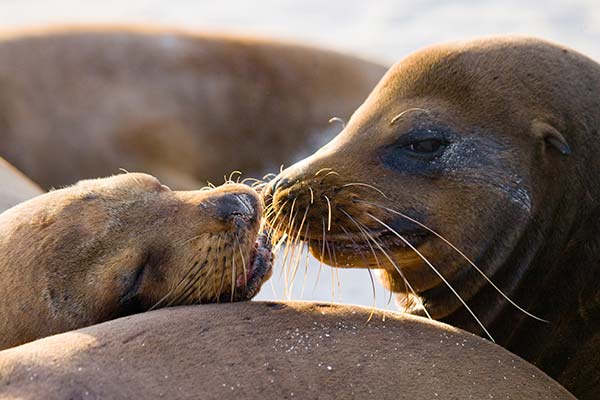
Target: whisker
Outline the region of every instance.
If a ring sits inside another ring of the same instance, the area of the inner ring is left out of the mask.
[[[331,203],[329,199],[326,195],[323,194],[323,196],[326,200],[328,205],[328,219],[327,230],[330,231],[331,229],[331,224],[332,214],[331,207]]]
[[[223,288],[225,283],[226,271],[226,265],[227,265],[225,255],[224,257],[223,255],[222,260],[223,265],[221,269],[221,282],[218,293],[217,300],[220,301],[221,294],[223,293]],[[217,259],[218,263],[219,259]]]
[[[413,111],[421,111],[427,113],[429,113],[429,111],[424,109],[415,107],[416,108],[410,108],[400,113],[391,119],[390,124],[391,125],[398,121],[399,119],[407,113]]]
[[[288,297],[288,292],[287,290],[289,286],[288,275],[289,266],[288,263],[288,255],[290,260],[293,255],[295,250],[294,240],[291,242],[286,244],[282,266],[283,267],[280,274],[284,276],[284,287],[285,289],[284,296]],[[293,218],[290,214],[290,221],[288,224],[288,229],[286,230],[286,234],[288,238],[292,237],[291,235],[297,214],[297,211],[293,216]]]
[[[372,309],[367,322],[371,320],[375,310],[376,306],[376,292],[375,285],[371,270],[368,266],[368,262],[365,255],[360,252],[359,247],[355,240],[354,240],[346,229],[341,225],[339,226],[343,231],[350,239],[354,246],[355,250],[362,258],[366,268],[367,268],[371,280],[372,288],[373,300],[372,305]]]
[[[236,275],[235,254],[232,254],[231,259],[232,268],[231,277],[231,291],[230,300],[232,303],[235,297],[236,276]]]
[[[250,181],[254,183],[266,183],[263,180],[251,177],[247,177],[241,180],[242,185],[243,184],[246,184],[246,181]]]
[[[302,246],[299,252],[294,266],[292,271],[290,283],[290,294],[292,291],[293,285],[298,267],[300,263],[300,259],[302,254]],[[308,205],[305,210],[304,215],[301,221],[300,227],[298,228],[298,232],[296,236],[295,243],[299,243],[301,233],[307,218],[308,212],[310,208],[310,205]],[[309,224],[306,225],[305,238],[308,233]]]
[[[410,283],[400,268],[397,264],[392,258],[383,248],[379,242],[367,231],[367,227],[362,226],[359,222],[344,210],[340,208],[340,211],[346,215],[357,227],[361,232],[368,237],[379,250],[387,259],[398,273],[402,279],[405,285],[410,291],[417,300],[417,301],[422,308],[424,312],[429,319],[433,319],[426,308],[422,300]],[[369,246],[376,259],[377,260],[376,252],[370,244]],[[379,268],[381,267],[377,261]]]
[[[329,123],[338,122],[342,124],[342,129],[344,129],[346,124],[344,120],[338,117],[333,117],[328,120]]]
[[[306,253],[305,264],[303,282],[300,295],[300,299],[303,299],[304,291],[305,290],[308,273],[309,261],[310,257],[310,239],[308,239],[306,243]]]
[[[181,293],[167,304],[167,308],[175,304],[185,304],[184,302],[188,297],[190,293],[193,293],[196,284],[202,276],[202,271],[207,264],[206,260],[194,273],[191,278],[189,283]]]
[[[317,171],[314,176],[318,176],[321,172],[330,171],[332,170],[332,168],[326,167],[327,168],[323,168]]]
[[[355,186],[361,186],[365,187],[370,188],[376,191],[380,194],[385,198],[388,198],[383,191],[372,185],[365,183],[357,182],[353,182],[355,183],[348,183],[341,186],[342,188],[346,187]]]
[[[243,270],[244,284],[244,288],[246,288],[247,280],[248,278],[246,265],[245,260],[245,256],[242,251],[241,244],[239,240],[239,238],[236,233],[235,237],[239,251],[242,263]]]
[[[325,221],[323,216],[322,219],[322,225],[323,229],[322,240],[322,244],[321,255],[319,259],[319,268],[316,279],[315,280],[315,284],[313,288],[313,295],[315,293],[319,279],[322,269],[323,265],[323,261],[325,249]]]
[[[183,285],[185,281],[198,264],[198,261],[195,261],[184,275],[180,281],[164,296],[147,311],[151,311],[155,309],[161,305],[169,296],[175,292]]]
[[[440,234],[422,223],[402,213],[382,205],[360,200],[355,200],[357,201],[381,208],[400,216],[417,225],[425,229],[440,239],[455,251],[473,267],[496,291],[512,305],[525,314],[539,321],[547,323],[550,322],[537,316],[527,311],[517,304],[504,293],[476,264],[459,249],[448,240]]]
[[[416,253],[438,276],[446,285],[459,300],[476,321],[477,323],[483,330],[492,342],[495,342],[493,338],[484,325],[474,313],[464,300],[446,279],[429,261],[412,244],[401,235],[388,225],[376,217],[368,213],[366,214],[379,223],[391,232],[400,239]]]

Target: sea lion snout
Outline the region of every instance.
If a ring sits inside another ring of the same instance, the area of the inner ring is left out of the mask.
[[[244,221],[255,222],[259,219],[259,200],[256,196],[246,192],[236,193],[228,193],[219,198],[216,202],[215,206],[217,211],[217,215],[223,220],[229,220],[237,218]]]

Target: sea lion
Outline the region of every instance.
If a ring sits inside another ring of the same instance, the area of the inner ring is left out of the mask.
[[[360,398],[389,399],[574,399],[567,391],[537,368],[502,348],[471,334],[444,324],[405,314],[388,313],[383,321],[381,312],[376,311],[369,323],[370,308],[309,303],[247,303],[178,307],[139,314],[47,338],[0,352],[0,391],[4,397],[24,399],[87,399],[129,399],[133,398],[206,399],[240,398],[281,399],[337,399]]]
[[[409,310],[488,337],[541,368],[580,398],[594,398],[600,385],[600,201],[600,64],[568,48],[533,38],[497,37],[430,47],[414,53],[391,68],[339,135],[310,157],[283,171],[265,190],[271,226],[307,242],[313,254],[332,266],[378,268],[385,286],[397,293]]]
[[[288,165],[310,154],[339,131],[339,125],[327,122],[333,116],[347,119],[388,69],[378,64],[330,51],[272,40],[219,34],[195,33],[172,29],[109,26],[104,27],[59,27],[40,31],[29,30],[6,33],[0,40],[0,154],[44,188],[59,187],[84,179],[115,174],[120,169],[148,172],[173,188],[191,189],[204,186],[206,180],[221,183],[224,175],[238,169],[250,176],[260,177],[284,163]]]
[[[262,214],[262,206],[258,194],[248,186],[232,183],[210,190],[172,191],[149,174],[131,173],[100,179],[82,181],[73,186],[43,194],[9,209],[0,216],[0,350],[45,336],[78,328],[137,312],[169,305],[248,300],[256,294],[271,272],[271,253],[265,235],[258,233]]]
[[[17,204],[43,193],[42,189],[19,171],[3,159],[0,157],[0,213]]]

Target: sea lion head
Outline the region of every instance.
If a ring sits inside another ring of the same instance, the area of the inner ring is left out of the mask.
[[[210,190],[172,191],[150,175],[129,173],[107,178],[81,181],[76,185],[42,195],[9,210],[0,216],[0,265],[4,282],[0,285],[4,306],[0,308],[0,320],[7,331],[2,334],[22,342],[37,337],[81,327],[132,313],[170,305],[247,300],[254,296],[271,272],[271,253],[265,237],[259,233],[263,209],[260,198],[254,190],[244,185],[228,184]]]
[[[593,199],[598,196],[598,160],[592,156],[598,151],[597,129],[600,121],[600,97],[589,94],[600,92],[598,64],[571,50],[533,38],[498,38],[431,47],[415,53],[392,67],[349,121],[341,133],[313,155],[282,171],[264,190],[271,225],[280,232],[306,241],[313,255],[336,267],[366,267],[380,270],[385,284],[395,292],[411,294],[435,318],[442,318],[461,306],[492,280],[503,282],[506,294],[542,253],[545,260],[558,256],[577,230],[585,227],[586,215],[599,208]],[[460,292],[463,302],[448,287]]]

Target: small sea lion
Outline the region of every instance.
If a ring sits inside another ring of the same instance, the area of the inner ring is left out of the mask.
[[[597,398],[600,381],[600,118],[600,64],[573,50],[535,38],[497,37],[430,47],[412,54],[391,68],[339,135],[313,155],[282,172],[264,191],[272,227],[307,242],[313,254],[332,266],[377,268],[385,286],[399,295],[399,300],[413,313],[428,316],[487,337],[538,366],[582,399]]]
[[[268,239],[259,231],[262,215],[262,205],[258,194],[248,186],[231,183],[209,190],[173,191],[148,174],[129,173],[107,178],[82,181],[73,186],[43,194],[9,209],[0,216],[0,350],[45,336],[83,327],[122,316],[155,308],[173,305],[248,300],[256,294],[264,281],[270,277],[272,258]]]

